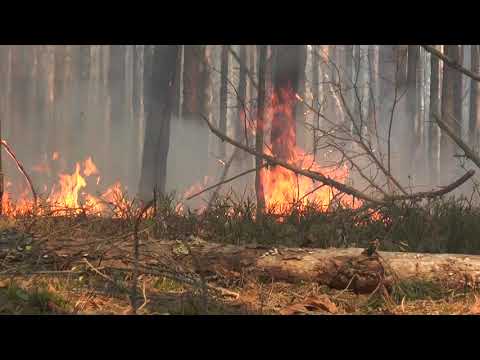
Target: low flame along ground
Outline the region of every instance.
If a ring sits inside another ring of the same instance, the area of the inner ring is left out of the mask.
[[[73,211],[84,212],[91,214],[105,214],[109,208],[106,204],[116,202],[126,204],[123,187],[120,182],[115,183],[100,195],[96,196],[85,192],[88,183],[98,185],[101,181],[100,172],[92,158],[88,157],[84,162],[75,164],[75,169],[72,174],[64,173],[58,174],[58,183],[53,186],[45,200],[51,210],[55,209],[53,215],[64,215]],[[293,111],[295,103],[302,100],[297,94],[284,90],[281,95],[284,101],[279,101],[275,95],[270,96],[270,102],[266,109],[264,130],[277,131],[277,139],[273,144],[265,144],[264,152],[268,154],[279,154],[292,164],[298,167],[320,172],[340,182],[344,182],[348,177],[348,169],[344,167],[322,167],[317,163],[312,155],[295,145],[295,122]],[[262,169],[262,179],[266,205],[275,212],[280,213],[291,208],[293,204],[300,207],[305,206],[309,202],[326,209],[336,195],[331,187],[325,186],[306,177],[298,175],[279,166]],[[2,201],[4,214],[13,215],[25,214],[32,210],[34,205],[27,187],[14,201],[10,198],[11,183],[7,181],[5,185],[5,193]],[[206,176],[204,180],[192,186],[183,195],[183,199],[207,186],[212,178]],[[351,197],[343,197],[342,201],[344,205],[355,207],[361,205],[360,201],[354,202]],[[46,162],[35,166],[32,170],[45,173],[50,171]],[[62,155],[55,151],[51,156],[51,161],[58,161]],[[184,208],[183,204],[178,204],[177,211],[182,212]],[[254,127],[250,125],[249,130],[254,134]],[[43,192],[48,191],[44,185]]]

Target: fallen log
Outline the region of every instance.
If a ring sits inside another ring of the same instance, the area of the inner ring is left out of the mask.
[[[224,245],[196,240],[190,244],[190,248],[200,267],[194,270],[205,275],[228,273],[241,274],[247,272],[268,277],[275,281],[297,282],[302,281],[313,281],[333,288],[342,290],[347,288],[358,293],[370,293],[383,284],[389,290],[396,281],[415,280],[437,282],[447,287],[469,287],[476,288],[480,283],[480,256],[448,254],[430,254],[395,252],[375,252],[372,256],[368,256],[363,249],[356,248],[342,249],[320,249],[286,248],[269,249],[261,246],[244,246]],[[177,250],[181,243],[173,241],[158,241],[156,245],[157,250],[170,254],[179,261],[186,260],[190,257],[188,252]]]

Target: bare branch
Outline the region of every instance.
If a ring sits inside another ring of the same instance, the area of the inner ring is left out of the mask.
[[[299,168],[288,163],[252,149],[234,140],[222,133],[212,125],[208,118],[201,114],[201,116],[206,122],[210,130],[223,141],[226,141],[232,145],[254,156],[262,157],[268,164],[280,166],[295,173],[323,183],[336,189],[344,193],[363,200],[372,205],[383,206],[392,204],[393,201],[402,200],[416,200],[424,198],[431,198],[444,195],[461,185],[473,175],[474,171],[470,171],[459,179],[451,184],[446,186],[441,189],[428,192],[413,193],[409,195],[397,196],[388,196],[383,199],[375,199],[354,188],[334,180],[319,172],[315,172]]]
[[[433,47],[429,45],[421,45],[425,50],[435,56],[441,60],[448,66],[460,72],[474,80],[479,81],[480,83],[480,75],[473,72],[460,65],[460,64],[446,56],[441,52]]]
[[[1,140],[1,146],[2,144],[9,155],[15,162],[19,170],[24,176],[30,187],[34,201],[34,204],[36,207],[37,203],[37,195],[30,177],[27,173],[22,164],[17,158],[15,154],[11,148],[5,140]]]
[[[441,129],[464,151],[466,157],[470,159],[476,166],[480,168],[480,159],[476,153],[457,135],[454,132],[449,126],[448,124],[441,120],[439,115],[433,114],[435,120]]]

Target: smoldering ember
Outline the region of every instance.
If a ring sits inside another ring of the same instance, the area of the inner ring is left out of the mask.
[[[304,315],[393,314],[480,314],[480,130],[480,45],[1,45],[0,50],[0,192],[0,314],[140,314],[151,315],[186,314]]]

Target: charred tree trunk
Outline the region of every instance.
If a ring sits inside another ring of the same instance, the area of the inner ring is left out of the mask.
[[[152,199],[154,190],[164,194],[166,179],[167,159],[169,147],[170,127],[170,121],[172,112],[174,93],[174,83],[179,49],[178,45],[155,46],[153,57],[153,68],[152,79],[150,92],[151,96],[151,107],[146,120],[145,142],[143,152],[142,170],[140,179],[139,192],[140,199],[147,201]]]
[[[480,83],[472,79],[470,81],[470,104],[469,127],[469,140],[470,144],[473,148],[477,148],[479,144],[480,113],[479,109],[480,103]],[[480,45],[471,45],[471,70],[475,73],[480,73]]]
[[[271,131],[271,137],[272,151],[273,155],[282,160],[288,161],[291,157],[291,152],[296,143],[296,95],[298,92],[301,78],[305,68],[306,56],[306,47],[302,45],[277,45],[274,49],[275,62],[273,74],[273,87],[274,97],[276,102],[275,106],[276,110],[273,115]]]

